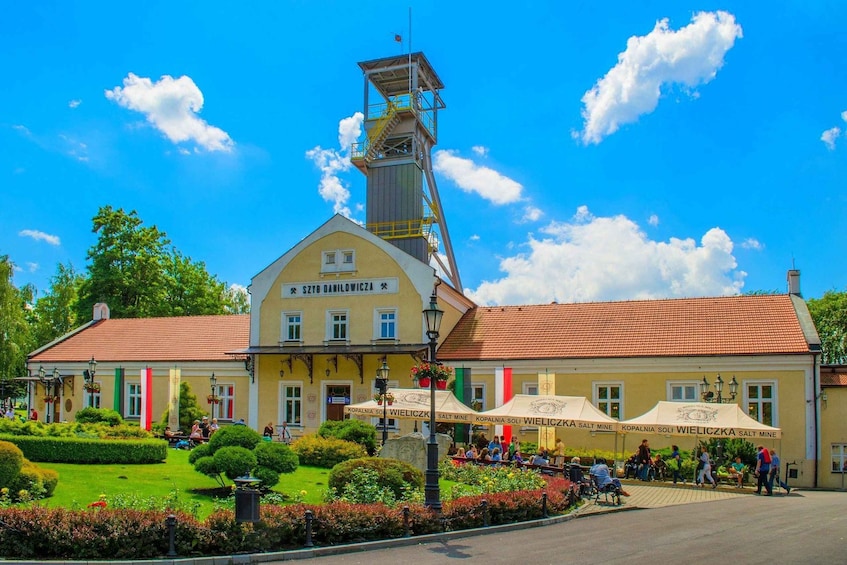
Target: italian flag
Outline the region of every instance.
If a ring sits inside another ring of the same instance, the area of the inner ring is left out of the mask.
[[[512,369],[507,367],[495,368],[495,408],[501,406],[513,398],[512,379]],[[512,435],[512,425],[496,425],[494,434],[505,438],[506,443],[510,442]]]

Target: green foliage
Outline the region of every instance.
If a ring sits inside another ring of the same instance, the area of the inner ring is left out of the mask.
[[[424,481],[422,472],[406,462],[395,459],[369,457],[345,461],[333,467],[328,480],[328,486],[336,492],[342,498],[351,502],[382,502],[391,503],[395,500],[403,499],[409,490],[418,490],[423,487]],[[367,480],[368,484],[367,488],[360,484],[361,480],[366,477],[358,471],[368,471]],[[383,489],[391,495],[390,500],[382,494]],[[358,495],[354,492],[346,494],[348,490],[359,491]]]
[[[42,498],[52,496],[58,483],[58,473],[52,470],[47,469],[43,469],[26,460],[18,476],[15,479],[10,486],[10,493],[14,494],[19,493],[23,490],[27,491],[29,498],[34,499]]]
[[[226,446],[214,451],[213,457],[215,465],[221,474],[224,474],[228,479],[232,480],[247,475],[256,467],[257,463],[256,457],[251,450],[238,446]]]
[[[23,465],[24,459],[24,454],[16,445],[7,441],[0,441],[0,488],[11,486],[13,482],[19,474]]]
[[[291,473],[295,471],[299,465],[299,460],[297,454],[293,452],[289,446],[283,443],[271,442],[261,442],[254,450],[257,460],[257,464],[261,467],[266,467],[271,469],[278,473]]]
[[[701,446],[705,446],[712,459],[717,460],[718,456],[717,446],[719,442],[722,448],[724,462],[731,462],[739,455],[742,459],[742,464],[755,466],[757,453],[756,449],[756,445],[742,438],[723,439],[711,438],[707,440],[701,440],[692,452],[692,455],[694,459],[699,455]]]
[[[269,467],[262,466],[261,465],[254,469],[253,476],[261,480],[261,482],[258,486],[263,489],[269,489],[277,485],[280,480],[280,473]]]
[[[0,438],[13,443],[19,447],[26,458],[32,461],[76,463],[124,463],[129,464],[156,463],[166,460],[168,442],[153,439],[123,440],[82,439],[74,437],[26,436],[5,435]]]
[[[372,456],[376,453],[376,429],[373,425],[353,419],[348,420],[334,421],[328,420],[322,423],[317,433],[318,436],[326,438],[335,438],[352,442],[358,443],[364,446],[368,454]]]
[[[808,299],[807,304],[821,340],[822,352],[821,363],[826,364],[847,364],[847,292],[827,291],[821,299]]]
[[[111,409],[87,407],[78,411],[75,416],[75,421],[82,423],[106,423],[112,426],[116,426],[124,422],[118,411]]]
[[[221,472],[221,470],[216,465],[214,457],[210,455],[206,455],[197,459],[193,462],[194,468],[197,472],[211,477],[217,479]]]
[[[439,468],[441,478],[456,482],[451,493],[451,498],[499,492],[512,492],[522,490],[534,490],[544,487],[547,483],[545,479],[538,471],[526,469],[469,464],[454,464],[450,460],[442,462]]]
[[[237,426],[234,425],[221,428],[211,436],[208,443],[213,454],[219,449],[226,446],[239,446],[251,451],[262,441],[262,437],[254,430],[246,426],[239,425]]]
[[[93,230],[98,236],[97,242],[88,250],[87,257],[89,261],[88,274],[79,287],[79,297],[76,303],[76,314],[79,320],[90,320],[93,304],[100,302],[108,303],[113,318],[223,314],[228,312],[243,311],[245,301],[243,296],[236,297],[237,293],[227,289],[226,284],[209,274],[203,262],[195,262],[170,245],[170,239],[155,226],[145,228],[136,211],[128,212],[106,206],[100,208],[92,220]]]
[[[112,425],[107,423],[100,423],[90,424],[78,422],[70,423],[54,423],[48,424],[28,420],[23,422],[0,419],[0,435],[10,435],[23,436],[85,438],[90,439],[150,439],[154,435],[133,424]]]
[[[332,500],[338,500],[353,503],[383,503],[392,506],[398,499],[392,489],[385,485],[380,483],[380,475],[375,469],[360,467],[351,470],[339,488],[331,488],[327,493],[327,499]]]
[[[364,446],[353,442],[332,438],[326,438],[315,435],[308,435],[302,437],[294,442],[291,447],[298,456],[301,465],[306,465],[326,468],[330,469],[339,463],[351,459],[366,457],[367,453]]]
[[[188,459],[188,463],[193,465],[200,459],[204,457],[212,456],[212,451],[208,443],[203,443],[193,448],[189,453]]]
[[[79,292],[84,277],[76,272],[71,263],[66,265],[58,263],[56,273],[50,280],[50,292],[38,299],[34,307],[34,330],[36,342],[40,344],[46,344],[64,335],[79,326],[77,314],[75,310]],[[90,319],[92,313],[88,311],[88,316],[82,320]]]
[[[35,289],[31,284],[19,289],[13,285],[12,280],[15,267],[7,255],[1,255],[0,260],[0,379],[7,394],[17,388],[19,393],[24,382],[12,380],[26,374],[26,355],[36,347],[32,329],[35,320],[27,306],[32,304],[35,293]]]

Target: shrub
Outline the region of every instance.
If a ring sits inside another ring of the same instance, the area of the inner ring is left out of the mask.
[[[167,441],[149,439],[127,440],[104,440],[69,437],[4,436],[0,438],[16,444],[28,460],[40,462],[87,463],[125,463],[129,464],[144,463],[159,463],[167,458]]]
[[[261,482],[257,487],[264,489],[270,489],[279,483],[280,479],[280,473],[269,467],[259,465],[253,472],[253,476],[261,480]]]
[[[267,442],[261,442],[254,450],[259,467],[268,467],[278,473],[291,473],[295,471],[299,465],[299,460],[297,454],[293,452],[289,446],[281,443]]]
[[[216,467],[214,456],[208,455],[198,459],[193,463],[195,471],[208,476],[215,478],[219,476],[220,472],[217,466]]]
[[[221,428],[211,436],[208,443],[212,453],[225,446],[239,446],[252,451],[262,440],[260,435],[254,430],[246,426],[238,425],[233,425]]]
[[[248,474],[255,468],[257,463],[256,456],[250,450],[240,446],[226,446],[215,451],[213,457],[215,465],[219,471],[231,480]]]
[[[298,456],[301,465],[305,465],[321,467],[330,469],[337,464],[347,460],[365,457],[367,453],[363,445],[343,440],[309,435],[296,440],[291,447]]]
[[[374,426],[358,420],[350,419],[351,420],[333,421],[329,420],[322,423],[317,433],[318,436],[326,438],[335,438],[358,443],[364,446],[370,456],[376,454],[376,429]]]
[[[409,489],[420,490],[423,486],[424,480],[422,472],[410,464],[396,459],[382,458],[360,458],[339,463],[331,470],[327,485],[338,493],[342,493],[349,482],[355,480],[356,476],[354,472],[361,469],[373,470],[372,482],[375,486],[388,489],[396,501],[404,498]],[[360,502],[367,501],[359,499]]]
[[[108,424],[111,426],[116,426],[123,423],[123,419],[117,411],[110,409],[87,407],[78,411],[75,416],[75,421],[82,423],[98,423],[103,422]]]
[[[0,441],[0,488],[10,486],[19,474],[23,465],[24,459],[24,455],[21,449],[14,444],[7,441]]]
[[[210,447],[208,443],[202,443],[191,450],[188,457],[188,463],[193,465],[200,459],[204,457],[211,456],[212,452]]]

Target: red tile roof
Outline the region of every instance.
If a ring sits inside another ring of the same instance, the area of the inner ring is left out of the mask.
[[[223,315],[219,316],[199,316],[100,320],[81,330],[70,334],[55,344],[36,354],[31,358],[32,362],[64,362],[85,361],[93,356],[97,361],[115,362],[134,361],[145,362],[168,361],[205,361],[234,360],[233,356],[224,352],[246,348],[249,344],[250,315]]]
[[[809,348],[790,297],[786,295],[752,295],[746,296],[634,301],[491,307],[479,307],[467,312],[439,348],[438,358],[445,360],[490,360],[568,358],[599,358],[787,354],[809,353]]]
[[[820,385],[833,387],[838,386],[847,386],[847,366],[838,366],[834,367],[821,367],[820,372]]]

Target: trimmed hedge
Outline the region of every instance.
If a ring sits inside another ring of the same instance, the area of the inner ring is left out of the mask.
[[[24,455],[20,449],[11,442],[0,442],[0,488],[10,486],[19,474],[24,462]]]
[[[297,440],[291,445],[291,449],[297,454],[301,465],[314,466],[330,469],[339,463],[348,460],[362,458],[368,456],[365,447],[357,443],[333,438],[325,438],[313,435],[307,435]]]
[[[263,552],[302,548],[305,540],[305,510],[311,510],[314,517],[312,539],[319,546],[397,538],[406,534],[401,506],[390,507],[382,504],[354,504],[337,502],[321,505],[261,506],[259,523],[236,523],[233,511],[220,510],[201,523],[187,514],[176,512],[176,551],[180,557],[190,557]],[[74,510],[50,509],[34,505],[24,508],[0,509],[0,554],[6,558],[35,560],[56,559],[94,560],[99,559],[151,559],[165,556],[168,550],[168,536],[165,521],[168,512],[107,509]],[[548,495],[548,511],[551,516],[568,510],[567,480],[550,479],[545,489],[467,497],[444,503],[442,516],[435,514],[420,504],[409,504],[409,528],[412,536],[484,526],[482,500],[488,501],[488,522],[493,525],[543,518],[541,499],[543,491]]]
[[[122,464],[158,463],[166,460],[168,445],[167,441],[151,439],[133,440],[112,440],[84,439],[67,437],[23,436],[3,435],[0,439],[17,445],[28,460],[36,462],[83,463]]]
[[[338,464],[331,470],[328,481],[328,486],[340,493],[353,475],[353,471],[357,469],[372,469],[379,475],[378,486],[390,489],[398,501],[403,498],[405,488],[411,487],[417,490],[421,489],[424,485],[423,473],[417,468],[406,462],[396,459],[372,457],[350,460]]]

